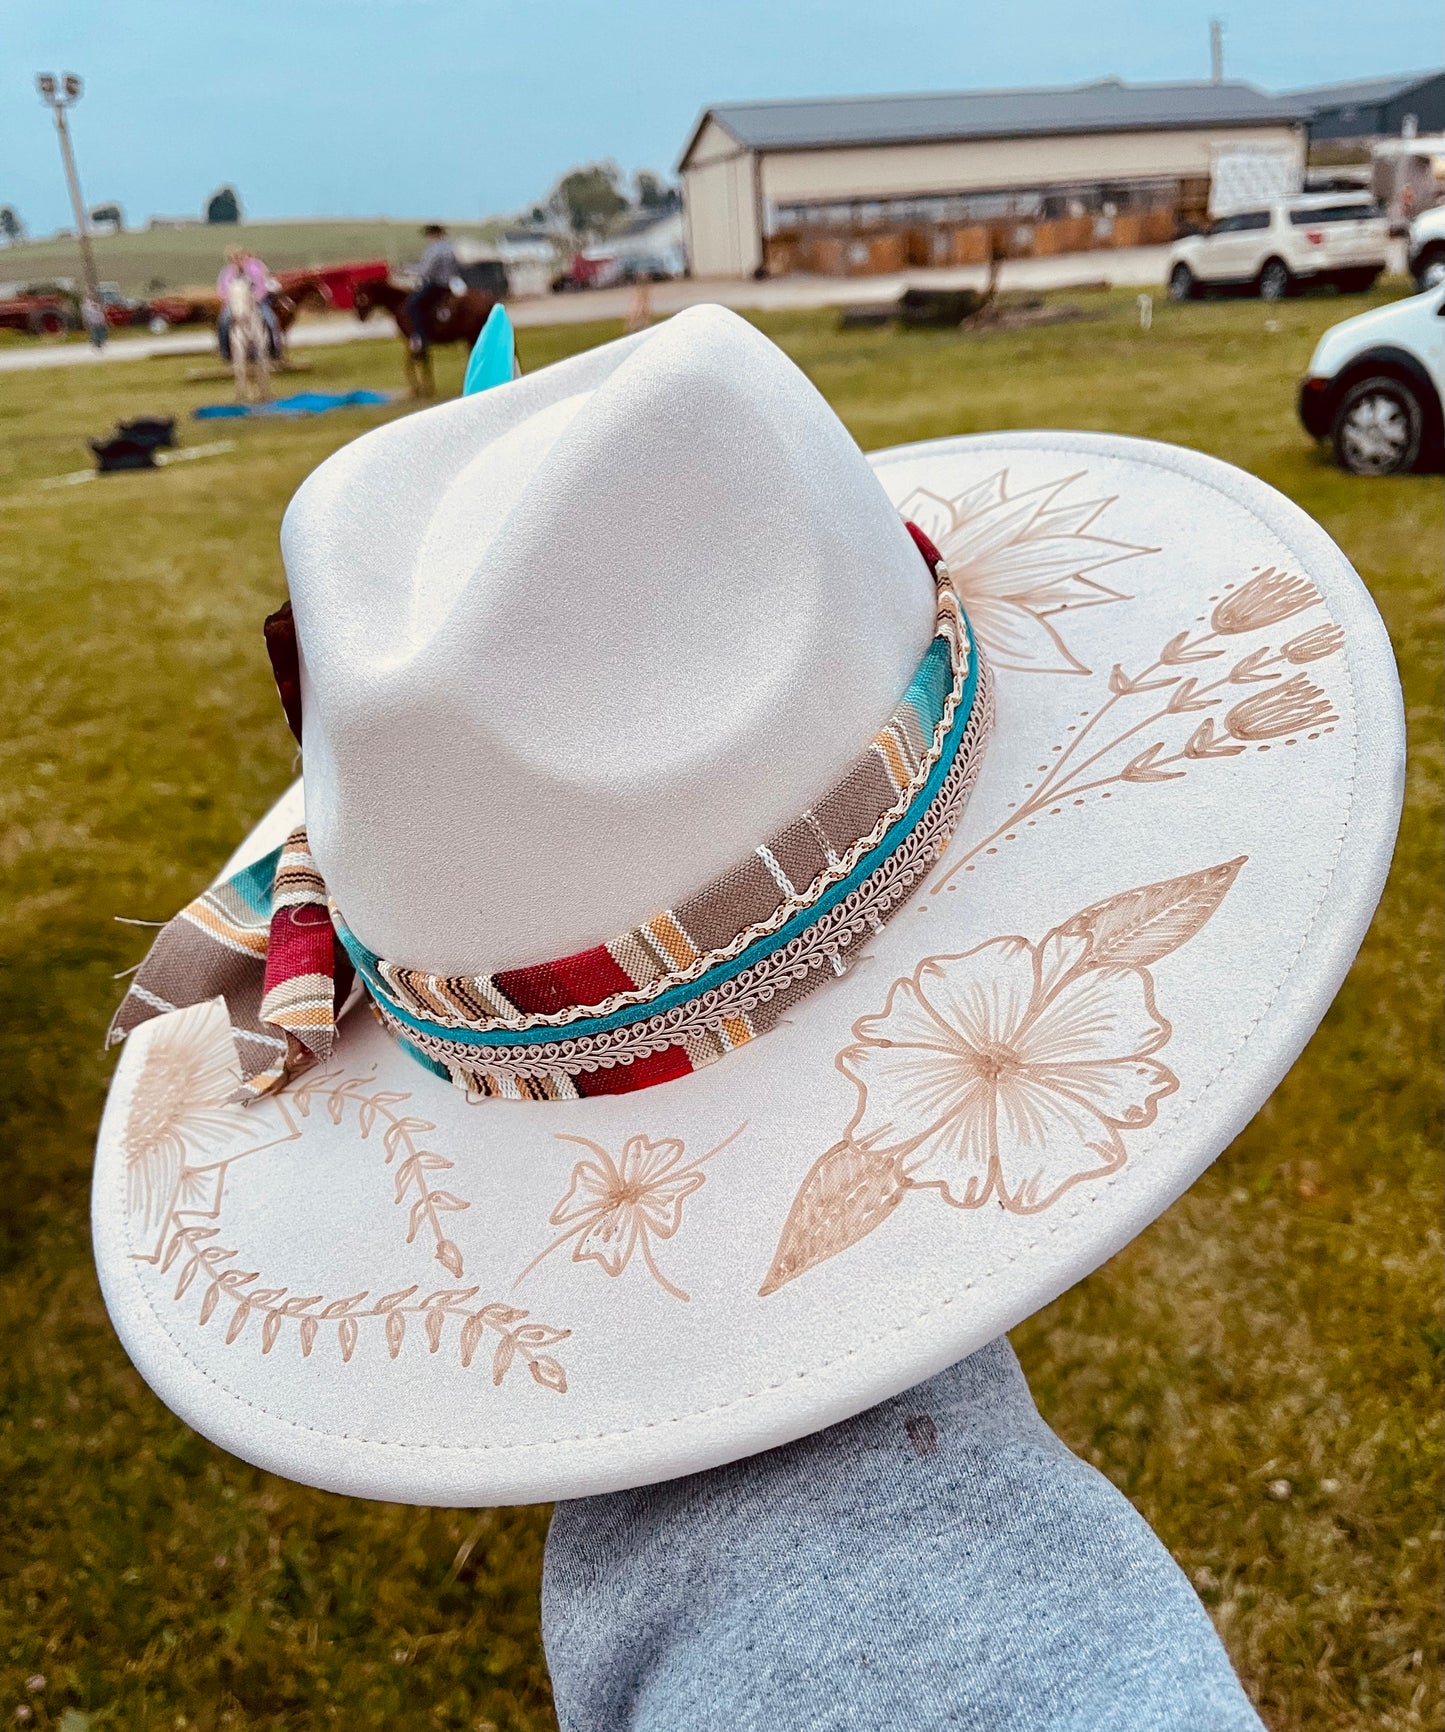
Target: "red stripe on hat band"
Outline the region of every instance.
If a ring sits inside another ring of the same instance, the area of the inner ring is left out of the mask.
[[[497,986],[521,1011],[530,1014],[552,1014],[563,1009],[596,1005],[614,994],[632,989],[634,983],[603,945],[548,963],[500,973],[493,977]]]
[[[928,565],[931,573],[942,560],[941,554],[929,537],[912,520],[905,520],[905,527]]]
[[[316,903],[297,906],[286,906],[274,911],[269,927],[263,989],[263,996],[279,985],[300,975],[334,975],[333,959],[338,946],[327,908]]]

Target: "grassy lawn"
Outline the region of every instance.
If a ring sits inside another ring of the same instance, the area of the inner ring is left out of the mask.
[[[37,483],[85,463],[84,437],[139,411],[187,412],[226,387],[186,383],[182,360],[0,376],[0,667],[9,719],[0,751],[0,1086],[6,1199],[0,1232],[0,1720],[39,1728],[485,1728],[515,1732],[553,1726],[536,1619],[545,1511],[425,1511],[355,1502],[303,1489],[242,1466],[174,1421],[129,1367],[107,1324],[90,1264],[87,1219],[91,1148],[110,1066],[100,1047],[121,971],[140,956],[141,935],[112,916],[169,916],[203,882],[291,775],[292,751],[260,645],[259,620],[284,594],[276,531],[289,494],[328,452],[395,407],[295,423],[185,427],[187,440],[235,439],[231,453],[166,470],[47,490]],[[1161,306],[1147,335],[1119,293],[1098,322],[1011,335],[843,333],[821,312],[759,319],[820,385],[865,448],[963,431],[1039,426],[1105,429],[1177,441],[1240,463],[1292,496],[1336,537],[1369,584],[1390,627],[1405,684],[1412,752],[1404,830],[1386,899],[1350,979],[1310,1047],[1252,1126],[1180,1203],[1122,1254],[1015,1334],[1044,1415],[1136,1502],[1193,1578],[1272,1732],[1401,1732],[1440,1724],[1441,1427],[1440,1422],[1441,488],[1437,477],[1368,482],[1336,472],[1296,427],[1292,394],[1318,332],[1360,302]],[[313,351],[309,387],[399,384],[400,356],[389,343]],[[526,370],[618,333],[596,326],[520,333]],[[440,361],[441,384],[455,390],[462,358]]]
[[[92,237],[98,274],[102,281],[117,281],[123,292],[140,297],[154,288],[213,284],[228,246],[242,243],[254,249],[272,269],[282,270],[344,260],[384,257],[396,264],[418,257],[422,248],[421,225],[430,218],[425,214],[412,222],[379,218],[244,223],[237,225],[200,225],[181,229],[135,230]],[[82,277],[75,238],[35,240],[0,249],[0,280],[23,282]],[[496,224],[460,222],[449,226],[458,236],[479,237],[495,231]]]

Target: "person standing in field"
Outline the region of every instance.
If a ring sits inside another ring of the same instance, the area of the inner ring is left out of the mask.
[[[427,224],[423,232],[426,243],[417,268],[418,283],[406,300],[406,310],[411,328],[409,343],[413,355],[420,355],[425,347],[425,322],[438,300],[450,293],[451,281],[460,274],[460,264],[454,247],[443,224]]]
[[[104,305],[98,298],[88,293],[81,299],[80,306],[81,322],[91,345],[98,350],[104,347],[108,337],[108,325]]]
[[[228,307],[228,296],[232,283],[240,276],[245,276],[249,281],[268,333],[273,357],[280,354],[280,330],[270,298],[276,284],[265,265],[255,253],[241,245],[227,249],[226,260],[217,278],[217,292],[221,305],[218,321],[218,340],[222,359],[230,360],[230,315]]]

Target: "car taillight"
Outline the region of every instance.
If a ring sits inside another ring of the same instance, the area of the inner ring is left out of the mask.
[[[1318,245],[1323,243],[1325,238],[1324,233],[1318,230],[1306,231],[1306,238],[1309,243]]]

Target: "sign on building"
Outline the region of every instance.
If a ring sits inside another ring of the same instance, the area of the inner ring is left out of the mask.
[[[1302,169],[1299,154],[1287,149],[1251,147],[1217,148],[1212,154],[1209,214],[1214,217],[1260,206],[1299,193],[1302,187]]]

